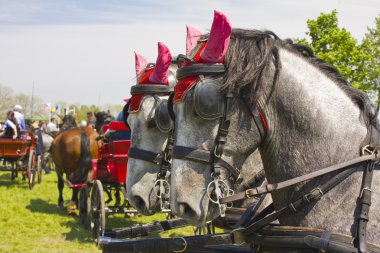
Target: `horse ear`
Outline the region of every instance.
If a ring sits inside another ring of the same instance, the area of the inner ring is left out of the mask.
[[[209,37],[205,48],[201,54],[201,58],[206,62],[211,63],[218,63],[222,62],[228,47],[232,30],[231,24],[227,17],[222,13],[214,10],[214,18],[211,29]]]
[[[186,39],[186,55],[190,55],[190,53],[196,45],[199,38],[202,34],[200,31],[195,28],[188,25],[186,25],[187,34]]]
[[[167,84],[168,84],[168,75],[169,69],[172,59],[172,57],[168,48],[162,43],[158,42],[158,55],[155,66],[153,72],[149,78],[150,81],[154,83]]]
[[[136,76],[139,77],[140,75],[146,67],[148,63],[146,59],[141,55],[136,52],[135,53],[135,62]]]

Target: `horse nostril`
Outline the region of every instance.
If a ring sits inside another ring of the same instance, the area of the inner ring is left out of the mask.
[[[140,196],[134,195],[133,198],[133,202],[136,208],[142,210],[146,210],[146,206],[145,202]]]

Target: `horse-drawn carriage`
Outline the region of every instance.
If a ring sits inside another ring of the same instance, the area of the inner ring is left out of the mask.
[[[30,190],[34,187],[36,180],[37,175],[37,182],[40,183],[42,179],[42,173],[40,164],[40,156],[37,156],[36,151],[37,140],[35,135],[32,132],[26,131],[21,134],[21,138],[13,140],[13,139],[4,138],[0,139],[0,158],[2,161],[3,166],[0,171],[11,171],[11,179],[13,180],[17,177],[18,171],[22,172],[23,177],[27,178]]]
[[[79,196],[79,204],[80,222],[85,227],[91,227],[93,231],[93,237],[96,239],[106,231],[106,217],[111,214],[121,214],[136,213],[137,211],[131,208],[128,202],[126,192],[126,178],[127,170],[128,152],[130,145],[129,134],[129,130],[123,122],[113,121],[108,125],[104,125],[102,130],[103,134],[98,139],[102,140],[98,150],[98,159],[93,159],[93,183],[86,184],[80,189]],[[115,201],[111,196],[114,195]],[[120,195],[122,193],[122,199]]]

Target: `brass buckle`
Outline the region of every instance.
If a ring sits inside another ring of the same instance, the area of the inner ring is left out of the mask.
[[[255,196],[250,196],[249,192],[247,192],[251,189],[247,189],[246,191],[245,189],[245,198],[250,199],[254,197]]]

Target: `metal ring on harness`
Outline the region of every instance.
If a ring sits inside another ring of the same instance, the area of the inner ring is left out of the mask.
[[[172,250],[173,252],[180,253],[186,251],[187,247],[187,241],[182,237],[178,237],[178,239],[182,239],[184,241],[184,245],[182,249],[178,250]]]
[[[162,198],[163,195],[166,195],[170,193],[170,184],[166,181],[168,180],[163,179],[159,179],[155,181],[154,186],[154,188],[157,184],[158,185],[160,189],[160,194],[159,196],[157,192],[155,192],[156,197],[158,198]],[[161,189],[161,182],[163,187],[164,186],[165,191],[162,194]],[[168,189],[167,191],[165,190]],[[165,187],[166,186],[168,187]]]
[[[207,187],[207,193],[208,197],[210,200],[212,202],[216,204],[220,204],[219,199],[216,200],[212,199],[212,198],[210,194],[210,188],[212,184],[215,184],[215,180],[214,180],[210,182]],[[230,190],[228,185],[222,180],[218,180],[218,184],[225,186],[225,187],[227,190],[227,196],[229,192],[229,190]],[[222,192],[223,194],[223,191]]]

